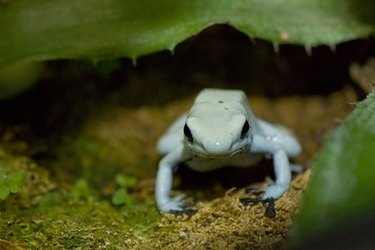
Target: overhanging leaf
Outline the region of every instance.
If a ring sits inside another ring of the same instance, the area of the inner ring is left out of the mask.
[[[37,62],[18,62],[20,63],[13,64],[6,67],[0,68],[0,99],[10,98],[19,93],[26,90],[35,84],[39,79],[41,74],[43,73],[44,67],[43,63]]]
[[[219,0],[215,1],[201,0],[182,1],[170,0],[157,1],[149,0],[140,1],[130,0],[41,0],[29,1],[13,0],[0,4],[0,67],[18,61],[43,60],[65,58],[87,58],[93,60],[120,57],[135,57],[163,49],[173,49],[176,44],[206,27],[216,23],[229,23],[252,37],[256,37],[268,40],[274,43],[295,43],[310,46],[321,44],[332,44],[355,38],[366,36],[372,33],[374,21],[372,13],[375,9],[373,1],[337,0],[271,0],[267,1],[257,0]]]
[[[304,197],[303,204],[300,212],[296,218],[293,233],[294,242],[300,242],[306,239],[312,239],[332,230],[336,230],[343,225],[348,225],[375,215],[374,209],[375,205],[374,178],[375,180],[375,156],[374,152],[375,146],[375,91],[366,100],[359,104],[356,110],[335,132],[323,149],[314,166],[312,179],[308,189]]]

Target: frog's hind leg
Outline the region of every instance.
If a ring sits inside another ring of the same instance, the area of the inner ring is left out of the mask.
[[[183,140],[184,139],[183,128],[186,121],[187,114],[185,113],[175,120],[172,124],[167,130],[159,139],[157,143],[157,150],[159,154],[164,155],[170,152],[176,148]]]
[[[299,142],[298,141],[292,134],[288,129],[280,125],[275,125],[267,122],[261,119],[258,119],[258,123],[267,140],[271,141],[276,142],[281,145],[286,152],[288,156],[289,157],[293,157],[299,155],[301,151],[301,147]]]

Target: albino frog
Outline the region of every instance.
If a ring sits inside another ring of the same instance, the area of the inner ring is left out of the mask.
[[[196,98],[194,104],[188,113],[184,114],[176,120],[159,140],[157,146],[158,152],[164,156],[159,163],[155,189],[157,206],[160,211],[174,213],[184,211],[183,194],[174,197],[170,196],[172,187],[173,173],[179,164],[184,163],[194,170],[203,172],[213,170],[225,166],[249,167],[256,164],[265,156],[272,156],[274,164],[275,181],[266,188],[260,199],[264,201],[277,199],[285,193],[289,187],[291,180],[291,165],[287,157],[294,157],[300,153],[301,147],[296,138],[285,128],[278,125],[274,125],[255,117],[249,106],[244,91],[238,90],[203,89]]]

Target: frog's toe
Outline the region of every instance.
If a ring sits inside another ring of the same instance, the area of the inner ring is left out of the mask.
[[[239,200],[241,204],[243,204],[245,206],[251,203],[257,203],[262,201],[262,199],[260,198],[240,198],[240,200]]]
[[[185,206],[185,203],[181,201],[185,198],[186,195],[185,194],[181,194],[168,200],[169,201],[165,203],[161,206],[160,210],[164,212],[171,213],[175,213],[175,211],[183,211]]]
[[[181,210],[170,210],[170,213],[176,215],[186,215],[191,216],[195,214],[195,212],[196,214],[198,210],[196,209],[183,209]]]
[[[245,206],[249,205],[250,203],[267,202],[268,204],[265,210],[264,214],[266,217],[273,218],[276,216],[275,201],[276,200],[272,197],[265,199],[263,195],[262,197],[252,198],[241,198],[240,200],[241,204],[242,204]]]
[[[302,173],[303,171],[303,167],[299,165],[295,164],[290,164],[290,168],[291,172],[295,173],[299,174],[297,173]]]
[[[160,210],[164,212],[171,213],[173,213],[173,211],[182,211],[184,208],[183,203],[181,202],[170,200],[172,201],[170,201],[162,206]]]
[[[258,196],[259,195],[264,193],[265,191],[262,189],[260,189],[252,187],[249,187],[245,189],[245,193],[248,194],[253,194],[257,196],[259,197],[253,198],[240,198],[240,202],[245,206],[251,203],[257,203],[263,201],[261,197]]]
[[[182,193],[172,198],[171,201],[180,202],[186,197],[186,194]]]
[[[245,193],[248,194],[255,194],[255,195],[264,193],[264,190],[252,187],[249,187],[245,189]]]

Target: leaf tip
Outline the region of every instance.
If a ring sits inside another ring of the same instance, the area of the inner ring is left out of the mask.
[[[312,46],[308,44],[307,43],[304,47],[307,55],[310,56],[312,56]]]
[[[277,54],[279,54],[279,43],[275,42],[274,41],[273,46],[274,52]]]
[[[133,67],[136,67],[137,65],[137,57],[135,56],[131,56],[131,59]]]
[[[332,43],[333,44],[328,44],[328,46],[332,52],[336,52],[336,44]]]
[[[97,66],[99,61],[99,59],[97,58],[91,58],[91,63],[95,66]]]
[[[173,56],[175,53],[176,44],[173,44],[169,46],[168,49]]]
[[[255,45],[256,43],[256,41],[254,37],[250,36],[249,37],[249,38],[252,44]]]

